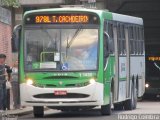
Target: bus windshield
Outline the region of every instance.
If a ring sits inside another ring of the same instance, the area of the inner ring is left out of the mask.
[[[42,70],[65,71],[69,71],[90,70],[96,70],[97,68],[97,61],[98,39],[98,29],[96,28],[85,28],[80,27],[76,28],[59,28],[54,29],[50,28],[44,28],[26,29],[25,32],[25,70],[30,71]]]

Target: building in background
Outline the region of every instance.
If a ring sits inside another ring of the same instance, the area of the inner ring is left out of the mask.
[[[14,16],[13,16],[15,19],[14,23],[16,23],[13,25],[21,24],[23,13],[26,11],[38,9],[49,8],[56,8],[61,6],[59,5],[65,4],[65,0],[19,0],[20,4],[20,7],[19,8],[15,8],[13,12],[14,14]]]
[[[12,59],[9,58],[12,58],[11,41],[12,25],[11,22],[12,24],[11,19],[11,11],[8,9],[4,8],[0,6],[0,53],[3,53],[7,55],[7,64],[12,65]]]
[[[80,4],[84,5],[86,8],[93,8],[102,9],[106,9],[105,6],[106,8],[106,4],[107,0],[79,0]]]

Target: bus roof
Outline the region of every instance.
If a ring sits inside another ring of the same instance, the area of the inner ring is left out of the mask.
[[[82,8],[51,8],[47,9],[43,9],[33,10],[25,12],[24,16],[25,15],[33,13],[46,12],[59,12],[68,11],[75,12],[73,11],[79,12],[77,11],[91,12],[99,14],[103,12],[103,10],[92,9]]]
[[[112,13],[113,20],[127,23],[138,24],[139,25],[143,25],[143,19],[142,18],[136,17],[125,15],[114,13]]]
[[[119,14],[111,12],[109,12],[109,11],[105,9],[105,10],[92,9],[82,8],[50,8],[48,9],[43,9],[33,10],[25,12],[24,16],[28,15],[29,14],[43,12],[51,13],[52,12],[59,12],[68,11],[75,12],[73,11],[78,12],[80,11],[85,12],[92,12],[98,14],[100,17],[103,13],[104,14],[107,16],[107,15],[111,15],[112,16],[112,20],[121,22],[130,23],[134,24],[143,25],[143,21],[142,18],[130,16],[128,15]]]

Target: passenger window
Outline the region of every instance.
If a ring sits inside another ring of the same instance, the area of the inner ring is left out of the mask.
[[[126,46],[125,33],[124,24],[120,23],[121,24],[118,24],[117,32],[118,36],[118,46],[119,54],[121,55],[125,55],[126,53]]]
[[[122,46],[121,43],[122,45],[121,38],[121,34],[120,25],[118,23],[117,29],[117,33],[118,45],[118,49],[119,53],[118,51],[119,55],[122,54],[122,48],[121,50]]]
[[[106,32],[108,33],[109,37],[110,37],[108,42],[109,46],[108,49],[109,53],[112,54],[114,53],[114,46],[113,33],[113,22],[108,22],[107,25],[107,31]]]
[[[135,50],[134,52],[134,30],[133,26],[130,26],[129,29],[129,34],[130,48],[130,54],[134,54]]]

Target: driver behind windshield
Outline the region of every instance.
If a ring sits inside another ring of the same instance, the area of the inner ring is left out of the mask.
[[[97,44],[91,44],[93,45],[86,47],[88,48],[76,48],[72,49],[69,51],[72,56],[68,56],[66,61],[68,64],[68,69],[74,70],[74,69],[76,70],[78,68],[82,70],[85,69],[85,70],[90,69],[94,69],[98,66],[96,66],[97,58]]]

